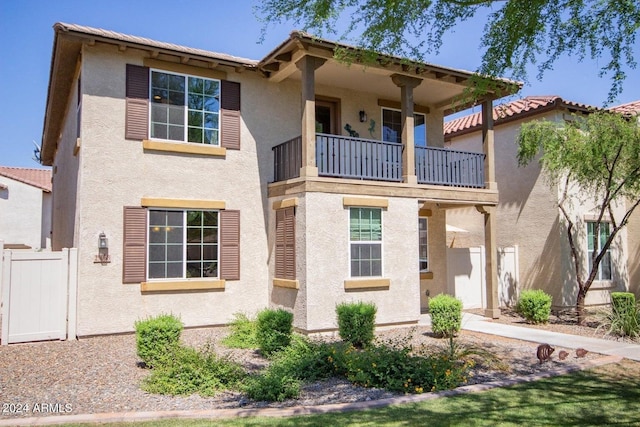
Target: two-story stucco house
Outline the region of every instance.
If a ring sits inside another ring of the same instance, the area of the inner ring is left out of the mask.
[[[415,324],[427,302],[425,288],[446,290],[445,224],[448,210],[462,206],[474,207],[484,224],[482,233],[488,248],[495,247],[495,209],[499,198],[494,176],[492,121],[483,126],[485,142],[480,151],[451,154],[444,149],[443,120],[470,84],[473,73],[381,55],[374,62],[345,64],[333,58],[337,48],[351,48],[295,31],[260,62],[77,25],[56,24],[42,151],[43,164],[54,166],[53,248],[78,248],[78,335],[132,331],[134,320],[163,312],[179,314],[187,326],[226,324],[238,311],[251,314],[265,307],[282,307],[294,313],[294,326],[303,333],[336,329],[335,304],[365,299],[378,305],[378,324]],[[495,259],[487,256],[487,315],[498,316]],[[520,87],[515,81],[495,80],[497,90],[478,100],[484,111],[492,111],[492,101]]]
[[[550,188],[538,163],[534,161],[526,167],[518,167],[516,139],[522,123],[532,120],[548,120],[552,121],[575,120],[577,116],[589,114],[595,108],[566,100],[556,96],[531,96],[494,107],[493,113],[495,128],[496,180],[500,189],[500,201],[496,213],[498,228],[496,239],[498,247],[518,246],[519,283],[509,289],[501,289],[501,304],[514,304],[521,289],[542,289],[552,296],[554,309],[572,308],[576,305],[577,292],[574,265],[571,255],[564,218],[558,206],[563,193],[563,188]],[[588,291],[586,305],[607,304],[610,300],[610,292],[629,290],[629,271],[633,269],[631,259],[637,259],[636,250],[638,237],[637,214],[628,226],[619,233],[600,266],[597,279]],[[597,211],[593,201],[583,198],[578,187],[570,187],[569,202],[565,204],[578,229],[577,245],[584,259],[582,264],[586,270],[592,250],[600,250],[592,246]],[[482,146],[481,134],[482,118],[479,112],[445,123],[445,145],[455,150],[473,150]],[[454,247],[471,247],[483,244],[483,226],[470,209],[460,209],[448,213],[447,220],[450,225],[462,227],[469,233],[456,235]],[[621,204],[614,209],[613,215],[619,220],[627,209]],[[606,224],[601,231],[602,238],[610,231]]]
[[[52,206],[51,181],[51,171],[46,169],[0,166],[0,240],[4,242],[4,247],[8,249],[43,249],[50,248]]]

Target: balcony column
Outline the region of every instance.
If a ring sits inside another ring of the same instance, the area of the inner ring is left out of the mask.
[[[490,99],[482,102],[482,130],[483,152],[485,155],[484,165],[485,175],[485,189],[497,190],[497,184],[495,176],[495,165],[494,142],[493,113],[492,102]]]
[[[403,182],[413,184],[417,184],[417,178],[415,170],[415,152],[414,129],[414,110],[413,89],[419,85],[423,80],[411,77],[397,74],[391,76],[393,83],[401,88],[401,109],[403,154],[402,159],[402,172]]]
[[[318,169],[316,164],[315,151],[316,138],[315,97],[315,71],[327,61],[321,58],[305,55],[295,65],[300,69],[302,77],[301,86],[302,114],[301,128],[302,130],[302,161],[300,173],[300,178],[318,176]]]
[[[496,240],[496,234],[497,230],[496,223],[496,206],[476,206],[476,208],[484,217],[485,256],[485,276],[486,287],[485,292],[487,300],[487,306],[485,310],[485,317],[496,319],[500,317],[500,313],[498,292],[499,280],[498,282],[497,262],[498,250]]]

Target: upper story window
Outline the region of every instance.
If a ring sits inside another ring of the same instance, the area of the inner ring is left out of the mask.
[[[587,253],[589,272],[592,268],[592,258],[594,252],[599,253],[610,236],[610,232],[609,223],[605,222],[600,223],[599,237],[596,236],[596,221],[587,221]],[[595,280],[612,280],[611,250],[607,249],[599,265],[597,274]]]
[[[215,145],[220,145],[219,127],[220,107],[220,81],[216,80],[151,70],[151,100],[151,124],[150,128],[151,138],[155,139]]]
[[[401,111],[392,109],[382,108],[382,133],[383,141],[401,143],[402,128]],[[414,113],[414,141],[416,146],[426,147],[426,116],[421,113]]]

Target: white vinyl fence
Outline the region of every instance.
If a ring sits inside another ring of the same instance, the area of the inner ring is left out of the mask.
[[[3,346],[12,343],[62,339],[76,339],[77,252],[75,248],[54,252],[41,252],[17,250],[4,250],[0,240],[0,252],[2,259],[0,266],[0,282],[2,309],[2,321],[1,342]]]
[[[448,281],[450,292],[462,301],[464,309],[481,308],[486,308],[486,295],[485,250],[484,246],[467,248],[447,248]],[[498,248],[498,264],[499,302],[501,306],[510,306],[517,300],[517,286],[519,278],[518,265],[518,246]]]

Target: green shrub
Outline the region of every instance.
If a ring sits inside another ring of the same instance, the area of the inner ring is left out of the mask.
[[[452,296],[444,294],[441,294],[429,300],[429,311],[431,318],[431,326],[434,334],[446,337],[454,336],[461,329],[462,311],[462,302],[458,299]]]
[[[148,367],[155,367],[163,362],[179,345],[179,341],[183,326],[181,320],[173,315],[164,314],[155,317],[151,317],[145,320],[140,320],[135,322],[137,354]]]
[[[203,396],[212,396],[218,391],[236,388],[245,376],[245,372],[241,366],[225,358],[221,358],[208,349],[200,351],[190,347],[180,346],[173,350],[172,358],[153,370],[151,374],[143,380],[142,387],[146,392],[173,395],[185,395],[197,393]]]
[[[245,381],[242,387],[242,391],[251,399],[259,401],[283,401],[287,399],[299,397],[300,388],[300,380],[268,370],[265,373],[248,377]]]
[[[374,303],[370,303],[359,302],[355,303],[345,303],[339,304],[336,308],[339,332],[340,337],[345,341],[350,343],[357,348],[362,348],[371,343],[374,337],[375,321],[377,309]]]
[[[222,340],[222,343],[226,346],[232,348],[240,348],[245,349],[258,348],[259,346],[257,338],[257,328],[256,321],[250,319],[244,314],[238,313],[234,315],[234,320],[228,325],[231,333]]]
[[[628,336],[634,338],[640,336],[640,309],[636,306],[635,294],[626,292],[611,292],[611,307],[601,317],[601,323],[600,328],[606,328],[609,334],[621,336]]]
[[[540,290],[524,290],[521,295],[516,306],[516,311],[522,315],[528,322],[535,323],[546,323],[548,322],[551,310],[551,296]]]
[[[315,381],[328,378],[334,375],[334,367],[330,358],[334,347],[331,343],[315,342],[305,337],[294,335],[290,345],[282,350],[274,354],[269,370],[284,376],[288,376],[303,381]]]
[[[275,352],[287,347],[290,343],[291,339],[293,318],[293,314],[283,309],[266,309],[257,314],[257,339],[259,348],[264,355],[269,356]]]

